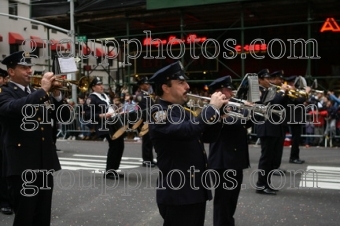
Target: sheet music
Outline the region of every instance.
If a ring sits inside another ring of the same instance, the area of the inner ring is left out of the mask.
[[[58,58],[60,68],[60,72],[63,74],[72,73],[77,72],[77,67],[76,65],[75,60],[72,56],[71,58]]]
[[[259,87],[258,78],[257,74],[250,74],[252,75],[248,75],[248,82],[249,86],[248,93],[248,101],[254,103],[260,101],[260,94]]]

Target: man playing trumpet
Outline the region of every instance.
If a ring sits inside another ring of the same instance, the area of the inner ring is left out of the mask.
[[[64,121],[68,121],[70,117],[70,112],[68,108],[58,109],[63,103],[60,90],[55,90],[50,94],[52,85],[55,85],[55,77],[52,72],[48,72],[43,75],[41,81],[41,88],[36,90],[30,85],[30,81],[32,74],[32,64],[30,54],[20,51],[7,56],[1,63],[6,65],[10,80],[6,86],[1,87],[0,92],[0,117],[2,128],[3,150],[4,161],[3,172],[7,179],[9,190],[13,205],[15,216],[13,225],[40,226],[50,226],[53,183],[53,172],[61,169],[57,154],[54,139],[52,120],[56,123],[58,112],[58,117]],[[36,187],[33,194],[31,189],[25,189],[28,187]],[[37,123],[25,123],[28,117],[31,122]]]
[[[220,182],[218,186],[215,190],[213,217],[213,226],[235,226],[235,221],[233,216],[236,210],[239,195],[243,178],[243,169],[250,167],[248,145],[247,130],[252,124],[251,119],[244,122],[239,119],[229,124],[224,123],[221,132],[216,141],[210,144],[208,161],[211,168],[218,172]],[[231,80],[231,76],[225,76],[215,80],[208,86],[211,93],[216,92],[220,92],[225,95],[228,101],[233,96]],[[223,187],[225,184],[229,189]],[[228,121],[228,118],[223,119]]]
[[[206,134],[209,127],[216,127],[208,124],[216,124],[219,117],[219,109],[228,102],[225,98],[225,95],[220,92],[213,93],[210,100],[210,105],[202,110],[202,112],[196,118],[192,112],[184,109],[183,105],[189,100],[188,94],[190,87],[185,79],[187,79],[182,64],[178,61],[167,66],[159,70],[150,78],[150,82],[154,82],[156,87],[156,94],[159,98],[155,108],[151,111],[151,124],[149,124],[149,133],[157,154],[157,165],[160,171],[158,181],[158,188],[156,192],[157,203],[160,214],[164,220],[164,225],[173,226],[203,226],[205,217],[206,201],[211,199],[211,192],[207,187],[203,185],[202,178],[205,175],[207,178],[208,187],[210,182],[209,174],[202,174],[208,169],[207,158],[203,143],[206,136],[213,137],[215,139],[220,130],[220,124],[216,130],[212,133]]]
[[[271,187],[271,176],[270,172],[275,169],[275,157],[278,153],[282,152],[282,138],[285,134],[283,125],[280,121],[279,117],[274,114],[272,116],[272,120],[261,120],[265,122],[263,124],[257,123],[256,129],[258,138],[260,138],[261,146],[261,155],[259,160],[258,169],[259,169],[257,185],[256,189],[256,193],[263,194],[272,195],[276,195],[276,190]],[[267,98],[269,94],[273,97],[269,99],[270,104],[280,104],[280,105],[285,103],[286,96],[285,94],[288,87],[287,85],[283,84],[277,92],[271,94],[269,90],[273,86],[271,83],[271,77],[268,69],[264,69],[257,73],[258,75],[261,94],[261,102],[266,104]],[[279,123],[271,123],[274,121]]]

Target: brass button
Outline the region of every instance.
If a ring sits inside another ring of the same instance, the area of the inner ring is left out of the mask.
[[[44,127],[41,127],[42,132],[44,129]]]
[[[42,137],[42,141],[44,141],[44,137]]]
[[[193,179],[194,175],[194,174],[192,174],[191,176]]]
[[[238,149],[235,148],[234,150],[236,151]]]
[[[41,121],[41,118],[39,116],[37,120],[40,121]]]
[[[21,145],[19,142],[17,146],[20,147]]]

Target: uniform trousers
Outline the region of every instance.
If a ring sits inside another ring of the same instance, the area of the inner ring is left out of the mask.
[[[6,207],[10,207],[11,206],[9,194],[8,188],[8,184],[6,178],[7,177],[3,177],[2,172],[2,150],[0,150],[0,208]]]
[[[40,172],[36,174],[36,178],[35,181],[31,174],[27,174],[27,176],[24,181],[20,175],[11,176],[7,177],[10,195],[13,202],[13,209],[15,214],[13,226],[49,226],[51,219],[51,208],[53,188],[53,176],[50,174],[47,176]],[[39,190],[33,190],[32,188],[37,189]],[[34,191],[37,192],[34,196]],[[39,189],[41,188],[47,188],[45,189]],[[24,183],[27,182],[27,185]]]
[[[11,205],[9,194],[8,188],[8,184],[6,178],[1,176],[0,177],[0,208],[6,207],[10,207]]]
[[[113,141],[108,133],[105,137],[107,139],[109,146],[108,153],[107,151],[107,156],[106,171],[111,170],[115,170],[119,169],[120,163],[123,155],[124,147],[124,135],[122,135],[118,138],[114,140]]]
[[[299,159],[300,148],[299,147],[301,139],[302,125],[303,124],[292,124],[290,125],[291,129],[292,137],[291,151],[290,155],[290,159],[295,160],[295,159]]]
[[[260,138],[261,144],[261,155],[258,166],[258,169],[265,171],[261,173],[259,170],[258,175],[257,187],[257,189],[261,190],[266,188],[270,188],[269,186],[271,183],[271,175],[268,174],[274,169],[275,155],[275,153],[279,152],[282,147],[282,141],[281,137],[262,137]]]
[[[234,216],[236,209],[239,195],[243,178],[243,170],[236,170],[236,176],[231,172],[229,172],[223,176],[223,173],[228,169],[219,169],[215,171],[217,171],[219,175],[220,181],[219,185],[215,189],[214,201],[213,218],[214,226],[234,226],[235,224]],[[218,184],[214,182],[215,186]]]
[[[284,145],[285,137],[285,133],[281,138],[280,136],[281,142],[280,140],[281,146],[281,147],[276,153],[275,151],[274,162],[274,169],[279,169],[281,165],[283,153]]]
[[[205,214],[206,206],[206,202],[201,203],[192,204],[184,205],[174,205],[158,204],[158,206],[160,214],[164,220],[163,226],[204,226]]]
[[[142,137],[142,158],[144,162],[149,161],[149,162],[153,162],[153,145],[148,132],[143,136]]]

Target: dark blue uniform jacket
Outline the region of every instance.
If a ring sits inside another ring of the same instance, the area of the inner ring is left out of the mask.
[[[0,118],[2,126],[3,152],[3,176],[19,175],[27,169],[34,170],[57,170],[61,169],[58,157],[56,151],[56,146],[54,142],[51,118],[57,123],[56,110],[64,101],[58,102],[41,89],[37,90],[31,88],[32,94],[27,94],[20,88],[16,84],[9,82],[7,86],[2,86],[0,96]],[[70,120],[70,110],[66,107],[59,111],[59,120],[67,121]],[[22,112],[23,106],[29,104],[35,105],[31,108],[27,108],[26,113]],[[46,112],[47,107],[40,107],[39,105],[49,106],[50,104],[54,104],[54,110],[50,109]],[[24,115],[28,116],[25,120]]]
[[[203,109],[200,115],[196,118],[188,111],[183,111],[183,108],[176,107],[170,103],[160,99],[156,105],[159,109],[152,112],[151,118],[152,122],[149,126],[150,137],[154,145],[155,150],[157,154],[157,162],[160,172],[160,176],[158,179],[157,203],[171,205],[182,205],[205,202],[207,200],[211,200],[212,196],[210,190],[203,187],[201,179],[202,175],[208,168],[207,156],[204,147],[203,142],[209,142],[212,138],[216,139],[221,129],[221,124],[217,123],[213,125],[208,125],[203,122],[209,122],[214,121],[218,118],[219,114],[216,110],[211,107]],[[187,172],[193,166],[197,172]],[[210,180],[209,176],[205,174],[206,181]],[[164,122],[154,123],[161,120],[163,116]],[[208,181],[205,186],[211,186]],[[193,124],[194,119],[198,124]]]

